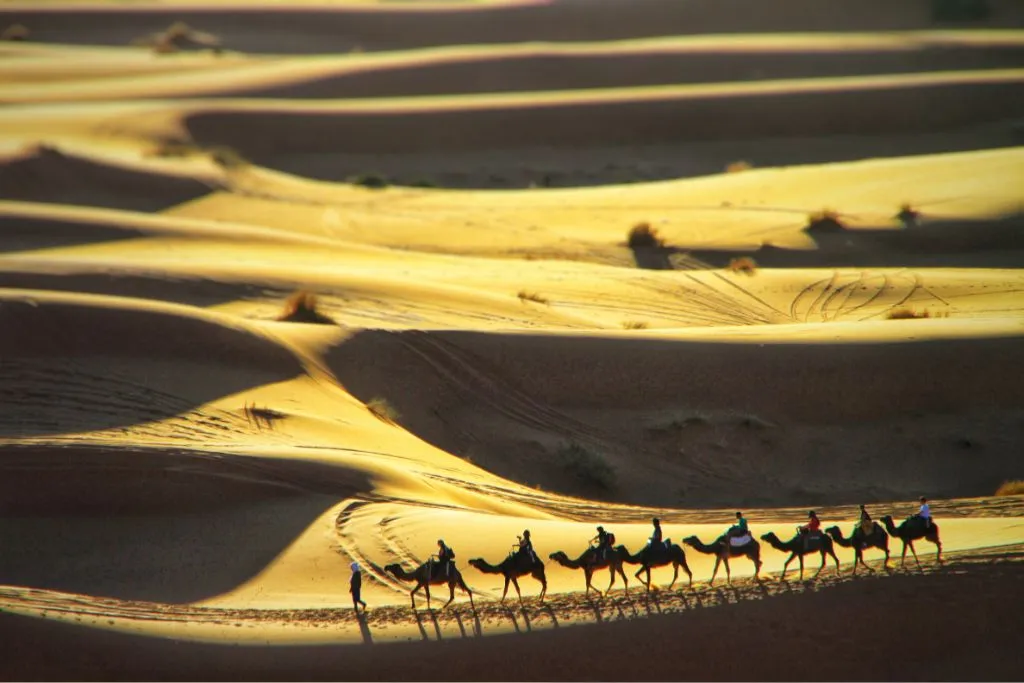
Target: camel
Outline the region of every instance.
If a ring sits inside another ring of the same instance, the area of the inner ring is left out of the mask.
[[[874,547],[883,550],[885,554],[884,566],[887,570],[890,557],[889,544],[889,536],[878,522],[872,522],[872,532],[866,536],[859,522],[855,527],[850,537],[846,539],[838,526],[831,526],[824,531],[839,545],[843,547],[852,547],[855,552],[855,560],[852,574],[856,574],[858,563],[870,571],[874,570],[864,562],[863,557],[864,548]]]
[[[673,578],[668,587],[670,591],[678,577],[680,566],[688,574],[690,587],[692,584],[692,573],[688,566],[685,556],[685,552],[679,545],[671,544],[666,549],[664,545],[659,544],[661,548],[657,549],[648,546],[640,550],[637,554],[626,557],[625,561],[631,564],[641,564],[640,568],[635,574],[636,579],[642,581],[639,576],[646,571],[646,587],[649,593],[651,589],[651,569],[671,564],[674,570]]]
[[[481,558],[470,559],[469,564],[485,574],[503,574],[505,581],[504,590],[502,595],[501,602],[506,598],[510,582],[514,586],[522,603],[522,597],[517,578],[526,575],[530,575],[541,583],[542,588],[539,599],[543,602],[547,588],[547,582],[543,562],[537,557],[519,553],[512,553],[497,565],[493,565]]]
[[[697,551],[704,554],[712,554],[716,556],[716,560],[712,576],[709,585],[713,585],[720,564],[724,563],[727,575],[727,583],[731,583],[731,575],[729,563],[729,557],[747,557],[754,563],[755,569],[754,577],[759,579],[759,573],[762,563],[760,559],[760,544],[752,536],[750,542],[740,546],[733,546],[725,534],[709,545],[705,544],[696,536],[691,536],[684,539],[684,544],[691,546]]]
[[[415,581],[416,585],[410,593],[413,608],[415,611],[415,593],[423,587],[427,597],[429,610],[431,598],[429,586],[447,584],[450,590],[450,599],[443,607],[447,607],[454,599],[454,592],[456,585],[469,595],[471,605],[475,609],[472,592],[465,583],[461,574],[456,568],[452,567],[450,573],[446,574],[442,564],[431,560],[418,566],[414,572],[408,572],[398,564],[389,564],[384,567],[385,571],[404,581]]]
[[[586,583],[586,594],[593,588],[600,596],[602,592],[591,584],[594,570],[608,568],[612,578],[606,592],[611,590],[617,574],[621,575],[626,592],[628,592],[628,580],[621,565],[629,556],[628,550],[622,544],[617,547],[608,551],[606,559],[598,557],[598,550],[593,546],[587,549],[579,558],[572,560],[562,551],[551,553],[550,558],[562,566],[572,569],[583,569]]]
[[[901,567],[905,562],[905,557],[908,546],[912,552],[919,568],[920,564],[912,541],[923,537],[937,546],[937,560],[942,563],[942,546],[939,534],[939,526],[932,521],[927,531],[920,522],[912,523],[911,519],[906,520],[898,527],[894,527],[891,515],[884,515],[881,519],[889,535],[899,538],[902,542]]]
[[[826,555],[832,556],[835,561],[837,576],[840,572],[839,567],[839,561],[834,551],[832,537],[822,534],[816,539],[812,539],[810,543],[805,544],[805,537],[799,532],[792,540],[785,542],[781,541],[772,531],[762,535],[761,539],[778,550],[791,553],[785,562],[781,578],[785,579],[787,569],[792,560],[798,558],[800,566],[800,579],[803,580],[804,566],[804,555],[816,552],[820,553],[822,562],[815,576],[816,578],[826,563]]]

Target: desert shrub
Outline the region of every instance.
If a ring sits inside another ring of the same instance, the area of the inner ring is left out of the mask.
[[[517,295],[521,302],[530,301],[542,304],[549,304],[550,300],[535,292],[529,292],[525,290],[520,290]]]
[[[161,54],[173,53],[185,48],[192,47],[209,48],[219,52],[221,48],[221,40],[213,34],[195,30],[185,23],[180,21],[172,24],[165,30],[132,40],[132,45],[142,45],[151,47],[154,52]]]
[[[997,489],[995,493],[996,496],[1001,496],[1024,495],[1024,480],[1009,480],[1002,483]]]
[[[255,425],[257,429],[261,429],[265,426],[269,429],[273,429],[275,421],[285,418],[287,414],[267,407],[259,407],[254,403],[252,404],[246,403],[244,409],[244,413],[248,422]]]
[[[219,166],[229,169],[240,168],[248,165],[250,163],[236,150],[227,146],[215,146],[208,150],[211,160]]]
[[[282,313],[277,317],[278,321],[323,324],[335,324],[335,321],[318,310],[316,294],[306,291],[297,291],[287,299]]]
[[[890,310],[887,314],[887,319],[893,320],[914,319],[923,319],[932,317],[930,311],[926,310],[916,310],[909,307],[899,307]]]
[[[30,35],[29,29],[25,26],[21,24],[16,23],[8,26],[0,33],[0,40],[11,41],[20,41],[27,40]]]
[[[900,211],[895,216],[903,225],[907,227],[915,225],[917,223],[921,216],[920,212],[915,209],[908,202],[901,205]]]
[[[991,9],[987,0],[930,0],[931,12],[933,21],[949,21],[978,20],[986,18],[990,15]]]
[[[379,419],[389,423],[397,423],[400,417],[398,412],[384,397],[373,397],[366,405],[369,411]]]
[[[749,275],[753,275],[756,274],[757,268],[757,263],[750,257],[744,256],[731,259],[727,267],[729,271],[736,273],[741,273]]]
[[[637,248],[652,247],[659,248],[664,247],[664,242],[655,229],[648,222],[642,222],[633,226],[628,234],[627,244],[631,248]]]
[[[622,327],[628,330],[633,329],[637,330],[642,329],[648,329],[648,323],[643,321],[627,320],[622,323]]]
[[[348,183],[371,189],[382,189],[389,186],[390,182],[387,177],[381,174],[373,173],[363,173],[350,176],[346,179]]]
[[[821,210],[813,213],[808,216],[807,223],[805,230],[809,231],[830,232],[845,230],[846,228],[840,217],[839,213],[831,209],[825,208]]]
[[[745,160],[739,160],[728,163],[726,167],[726,173],[736,173],[746,171],[752,169],[753,165],[749,162]]]
[[[557,456],[563,468],[585,484],[606,490],[612,489],[616,481],[616,473],[603,457],[588,450],[578,443],[573,442],[560,447]]]

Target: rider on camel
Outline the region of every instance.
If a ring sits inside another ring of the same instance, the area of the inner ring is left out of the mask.
[[[446,545],[443,539],[438,539],[437,543],[439,549],[437,553],[438,562],[442,565],[446,577],[451,576],[451,569],[453,568],[455,555],[451,548]]]
[[[820,530],[821,524],[814,510],[808,512],[808,523],[799,527],[799,531],[804,537],[805,547],[809,547],[811,540],[820,536]]]
[[[727,530],[726,535],[727,539],[732,538],[738,538],[743,537],[749,534],[747,523],[747,521],[744,517],[742,512],[735,512],[737,522]]]
[[[533,549],[531,538],[530,530],[524,530],[523,535],[518,538],[518,554],[529,557],[533,563],[539,561]]]
[[[925,496],[919,498],[921,504],[920,508],[916,516],[923,521],[925,530],[930,529],[932,523],[931,518],[930,507]]]
[[[598,534],[589,543],[597,543],[597,552],[598,558],[602,560],[606,559],[608,550],[611,546],[611,541],[612,535],[604,530],[603,526],[597,526],[597,530]]]
[[[659,518],[653,518],[652,522],[654,529],[648,543],[648,547],[660,550],[663,545],[663,536]]]

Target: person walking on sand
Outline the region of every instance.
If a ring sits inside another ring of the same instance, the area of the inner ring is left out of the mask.
[[[361,585],[362,579],[361,570],[358,562],[353,562],[350,567],[352,572],[350,583],[350,593],[352,594],[354,610],[358,613],[359,609],[359,605],[362,605],[364,613],[368,605],[361,599]]]

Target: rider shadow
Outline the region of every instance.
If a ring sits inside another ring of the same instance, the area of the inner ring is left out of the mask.
[[[600,601],[596,601],[588,596],[586,599],[587,602],[593,611],[595,618],[597,624],[603,623],[603,619],[601,609],[601,605]]]
[[[365,614],[356,613],[358,614],[356,616],[362,638],[365,645],[372,645],[374,644],[367,621]]]
[[[552,607],[545,604],[540,607],[541,611],[547,613],[551,620],[554,628],[559,628],[559,623],[557,617]]]

